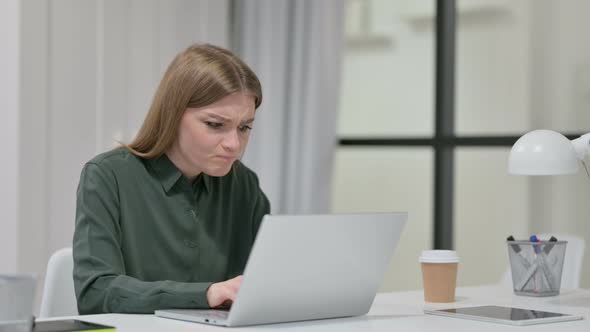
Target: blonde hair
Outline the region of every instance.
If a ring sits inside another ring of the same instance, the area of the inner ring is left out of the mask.
[[[132,153],[143,158],[150,159],[158,158],[173,144],[177,137],[177,132],[182,115],[187,108],[197,108],[212,104],[229,95],[238,92],[254,96],[256,109],[262,102],[262,91],[260,83],[255,73],[240,59],[228,50],[209,44],[194,44],[176,56],[167,69],[154,96],[150,109],[137,135],[130,144],[121,144]]]

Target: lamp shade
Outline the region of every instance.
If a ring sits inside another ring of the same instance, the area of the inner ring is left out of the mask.
[[[569,139],[559,133],[549,130],[534,130],[520,137],[513,146],[510,152],[508,170],[510,174],[525,175],[546,175],[569,174],[576,173],[579,168],[579,163],[575,148]]]

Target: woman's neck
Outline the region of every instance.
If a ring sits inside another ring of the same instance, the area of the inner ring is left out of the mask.
[[[165,153],[169,159],[180,171],[189,181],[191,184],[201,173],[202,172],[191,168],[190,163],[179,151],[175,145],[174,145]]]

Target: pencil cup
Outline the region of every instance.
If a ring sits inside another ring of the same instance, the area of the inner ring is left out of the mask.
[[[455,251],[445,250],[429,250],[423,251],[419,260],[421,264],[424,290],[424,298],[425,302],[432,302],[449,303],[455,301],[455,294],[457,274],[459,259]]]
[[[552,242],[548,241],[540,242],[518,241],[507,241],[514,293],[518,295],[531,296],[554,296],[559,294],[567,241],[556,241]]]

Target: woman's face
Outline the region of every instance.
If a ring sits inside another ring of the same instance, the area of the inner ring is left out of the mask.
[[[224,176],[229,172],[234,161],[240,158],[248,142],[255,115],[255,100],[253,96],[240,93],[234,93],[210,105],[199,108],[187,108],[182,117],[179,126],[177,139],[168,153],[168,156],[184,175],[191,179],[202,172],[211,176]]]

